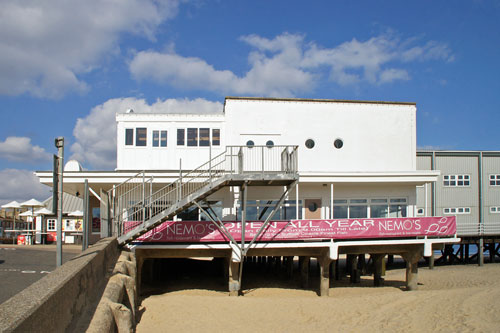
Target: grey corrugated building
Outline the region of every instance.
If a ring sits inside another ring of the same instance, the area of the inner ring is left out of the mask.
[[[457,235],[464,239],[464,243],[474,243],[484,239],[488,249],[498,254],[498,248],[493,248],[500,237],[500,151],[417,151],[417,168],[421,170],[440,170],[441,174],[437,182],[433,185],[428,184],[417,189],[417,215],[433,215],[440,216],[455,215],[457,219]]]

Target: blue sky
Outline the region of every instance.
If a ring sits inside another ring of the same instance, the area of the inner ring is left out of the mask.
[[[130,107],[137,112],[219,112],[225,96],[260,96],[417,102],[417,139],[419,148],[470,150],[500,150],[500,83],[500,1],[282,1],[136,0],[38,1],[0,0],[0,202],[48,197],[48,188],[41,186],[32,174],[34,170],[51,170],[51,155],[56,152],[53,142],[55,137],[64,135],[66,142],[65,157],[78,159],[88,170],[112,170],[115,164],[115,130],[114,114]]]

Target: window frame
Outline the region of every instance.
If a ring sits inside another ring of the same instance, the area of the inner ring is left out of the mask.
[[[152,147],[157,148],[164,148],[168,146],[168,131],[166,130],[153,130],[152,133]],[[165,145],[163,145],[163,136],[165,139]]]
[[[471,185],[471,176],[468,174],[449,174],[447,175],[443,175],[443,187],[470,187]],[[458,183],[462,182],[462,184]]]
[[[444,208],[443,209],[443,214],[446,215],[467,215],[471,214],[471,207],[446,207]]]
[[[56,224],[57,220],[58,219],[47,219],[47,231],[57,231],[57,222]]]
[[[134,146],[134,128],[125,128],[125,146]],[[131,143],[128,143],[129,142]]]
[[[186,129],[184,128],[177,128],[177,146],[186,146]]]
[[[221,144],[221,132],[220,128],[212,128],[211,131],[211,142],[212,146],[220,146]],[[217,132],[217,135],[214,134]]]
[[[360,217],[351,217],[351,207],[366,207],[366,218],[383,218],[408,217],[409,208],[408,205],[408,198],[396,197],[390,198],[392,197],[377,197],[373,198],[344,198],[334,199],[333,202],[334,219],[351,219],[362,218]],[[386,207],[386,216],[378,217],[372,217],[372,206],[382,207],[382,206]],[[335,211],[342,207],[346,208],[347,217],[335,217]],[[393,213],[395,208],[397,215],[401,214],[406,216],[391,216],[391,207]]]
[[[209,147],[211,143],[211,133],[210,128],[203,127],[205,128],[198,128],[198,146],[201,147]]]
[[[489,186],[491,186],[495,187],[500,186],[500,174],[490,174],[489,177]],[[492,183],[493,181],[493,185]]]
[[[195,127],[197,128],[187,128],[186,135],[186,147],[198,147],[199,145],[199,128]],[[194,135],[190,139],[190,133]]]
[[[135,133],[135,146],[138,147],[147,147],[147,139],[148,129],[145,127],[137,127]],[[144,133],[141,133],[140,135],[139,131],[144,131]],[[142,142],[142,141],[144,141],[143,145]],[[138,143],[141,142],[141,144]]]
[[[491,206],[489,210],[490,214],[500,214],[500,206]]]

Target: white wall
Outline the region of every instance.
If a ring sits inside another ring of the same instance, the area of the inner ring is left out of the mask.
[[[117,114],[117,170],[175,170],[179,168],[179,159],[182,159],[182,169],[193,169],[208,161],[210,153],[208,147],[199,147],[177,146],[177,128],[217,128],[221,130],[221,142],[219,147],[212,147],[212,157],[222,152],[225,146],[225,124],[223,115],[194,115],[186,114],[182,115],[172,114]],[[153,130],[167,130],[168,134],[167,147],[152,147]],[[147,146],[143,147],[135,147],[135,128],[140,128],[142,127],[147,128]],[[125,128],[130,128],[134,129],[134,145],[130,146],[125,146]]]
[[[416,106],[412,104],[391,104],[371,103],[300,101],[237,99],[228,98],[225,103],[226,125],[231,129],[226,138],[231,144],[243,145],[249,140],[253,140],[256,145],[265,145],[267,140],[273,140],[275,145],[299,145],[299,171],[322,171],[326,172],[357,171],[407,171],[416,170]],[[340,149],[334,148],[333,143],[336,138],[342,139],[345,145]],[[309,137],[315,141],[315,148],[307,149],[304,144]]]
[[[265,145],[268,140],[272,140],[275,145],[299,145],[299,172],[375,172],[416,171],[416,105],[407,103],[351,102],[327,101],[246,99],[227,98],[225,102],[225,114],[211,115],[171,114],[117,114],[117,170],[175,170],[179,168],[179,159],[182,159],[182,169],[193,169],[209,160],[209,147],[199,147],[177,146],[176,141],[177,128],[198,127],[221,128],[221,144],[219,148],[213,146],[212,157],[221,152],[226,145],[245,145],[248,140],[252,140],[257,145]],[[125,146],[125,128],[148,127],[147,147]],[[152,147],[152,130],[168,130],[168,147]],[[313,139],[315,143],[314,149],[307,149],[304,144],[307,139]],[[344,146],[340,149],[335,148],[333,143],[338,138],[342,139]]]

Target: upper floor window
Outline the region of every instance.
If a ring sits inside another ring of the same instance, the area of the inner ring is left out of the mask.
[[[468,186],[470,186],[470,175],[444,175],[443,178],[443,185],[446,187]]]
[[[177,144],[178,146],[182,146],[185,145],[185,129],[177,129]]]
[[[444,214],[470,214],[470,207],[456,207],[452,208],[444,208],[443,211]]]
[[[334,143],[334,147],[338,149],[341,149],[343,147],[343,143],[344,144],[342,139],[339,138],[335,140]]]
[[[125,145],[133,145],[133,134],[134,130],[130,128],[125,130]]]
[[[153,147],[167,147],[167,131],[160,131],[157,130],[153,131]]]
[[[147,144],[147,128],[136,128],[136,146],[146,146]]]
[[[490,207],[490,213],[494,213],[495,214],[500,213],[500,207],[498,206],[494,206]]]
[[[212,129],[212,145],[215,146],[219,146],[220,144],[220,129]]]
[[[200,128],[199,131],[199,146],[209,146],[210,144],[210,129],[208,128]]]
[[[489,184],[492,186],[500,186],[500,174],[491,174],[489,177]]]
[[[187,146],[198,146],[198,128],[188,128],[187,131]]]
[[[177,145],[180,146],[186,145],[190,147],[195,147],[199,146],[201,147],[216,146],[220,146],[220,129],[200,128],[189,128],[185,129],[180,127],[177,131]]]
[[[315,145],[315,141],[312,139],[308,139],[305,141],[305,145],[308,149],[312,149]]]

